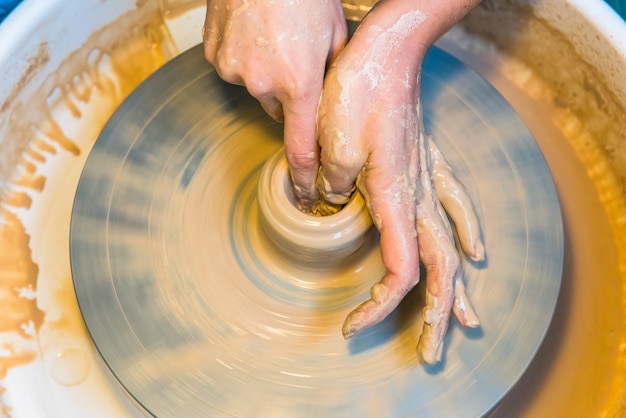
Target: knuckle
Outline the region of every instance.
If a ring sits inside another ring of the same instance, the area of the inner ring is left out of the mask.
[[[418,241],[420,241],[420,256],[421,259],[428,269],[436,271],[443,277],[451,277],[455,275],[460,265],[460,258],[455,246],[453,244],[449,239],[421,242],[418,234]]]
[[[317,168],[317,160],[314,152],[303,153],[295,151],[287,151],[285,155],[290,166],[298,170],[311,170]]]
[[[329,166],[339,170],[351,169],[358,166],[361,161],[361,157],[359,153],[355,151],[347,136],[341,131],[333,127],[329,133],[329,137],[325,144],[322,151],[323,155],[323,162],[325,166]]]
[[[220,43],[221,38],[215,30],[211,24],[203,26],[203,37],[204,55],[206,60],[210,63],[215,66],[217,59],[217,55]]]
[[[262,100],[266,97],[271,93],[272,89],[271,85],[265,79],[265,78],[254,72],[245,72],[244,79],[244,83],[249,93],[254,97],[260,100]]]
[[[305,71],[292,71],[283,81],[283,88],[286,98],[293,101],[298,101],[307,100],[311,95],[313,87],[316,83],[309,77],[303,77],[302,75]]]
[[[204,54],[205,58],[208,62],[214,66],[215,66],[216,56],[216,49],[214,43],[211,39],[207,39],[204,43]]]
[[[435,263],[437,268],[444,277],[451,277],[455,275],[460,263],[460,259],[455,247],[448,242],[446,242],[437,252],[435,259]]]
[[[443,257],[442,263],[447,274],[451,276],[455,274],[460,264],[460,258],[455,248],[453,246],[445,252],[447,256]]]
[[[239,72],[243,81],[243,83],[250,94],[258,100],[263,101],[267,98],[272,97],[276,97],[274,93],[275,89],[274,83],[270,74],[268,74],[267,69],[260,66],[253,60],[244,59],[239,67]]]
[[[293,101],[306,101],[311,99],[313,95],[320,95],[324,78],[325,68],[316,61],[292,59],[285,59],[280,60],[281,65],[280,76],[276,83],[280,86],[281,93],[284,95],[283,99]]]
[[[222,48],[220,48],[215,52],[215,56],[213,64],[218,75],[225,81],[231,83],[236,84],[240,78],[238,73],[235,68],[232,64],[232,60],[229,56],[230,54]]]
[[[218,53],[218,48],[215,41],[207,40],[204,44],[204,56],[206,60],[212,65],[221,77],[218,66],[219,66]]]

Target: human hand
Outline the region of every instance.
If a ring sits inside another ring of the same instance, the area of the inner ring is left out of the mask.
[[[475,261],[482,261],[484,257],[484,247],[481,240],[478,222],[471,200],[461,183],[455,177],[452,169],[441,153],[433,140],[421,131],[419,140],[420,166],[420,177],[419,184],[422,189],[421,197],[417,203],[417,232],[419,247],[419,257],[426,267],[426,305],[423,311],[424,324],[417,348],[418,354],[425,363],[432,364],[441,360],[445,334],[447,330],[451,310],[461,325],[472,328],[479,326],[479,320],[466,293],[459,267],[459,255],[455,246],[452,228],[446,212],[453,219],[462,249],[469,258]]]
[[[303,210],[310,210],[315,204],[318,196],[315,186],[315,179],[319,165],[319,150],[316,140],[316,115],[327,65],[343,47],[347,39],[347,28],[340,0],[311,1],[307,0],[275,0],[271,2],[262,2],[250,0],[207,0],[207,11],[203,35],[205,56],[210,63],[214,65],[219,76],[228,82],[245,86],[251,95],[257,98],[267,113],[277,121],[284,121],[284,145],[297,199]]]
[[[423,312],[424,326],[417,349],[420,357],[425,363],[435,363],[441,359],[444,339],[451,310],[463,326],[476,327],[479,323],[465,292],[459,273],[459,255],[455,247],[452,229],[439,198],[455,222],[463,250],[474,260],[482,260],[484,253],[476,217],[469,199],[439,150],[422,132],[419,97],[419,69],[426,47],[418,48],[415,55],[406,53],[403,47],[407,31],[423,23],[424,16],[418,12],[393,20],[372,12],[363,22],[350,42],[332,65],[326,77],[318,114],[318,139],[321,149],[321,168],[317,185],[326,200],[336,204],[346,203],[356,185],[364,196],[373,220],[381,235],[381,253],[387,274],[371,289],[371,297],[347,316],[342,332],[346,338],[381,321],[393,311],[404,297],[419,282],[419,259],[426,265],[426,306]]]

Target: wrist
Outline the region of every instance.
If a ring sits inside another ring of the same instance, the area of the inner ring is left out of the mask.
[[[388,48],[397,50],[397,54],[421,60],[429,47],[455,24],[471,11],[482,0],[380,0],[364,19],[359,28],[358,32],[365,32],[358,35],[371,39],[377,36],[384,35],[395,40],[388,43]]]

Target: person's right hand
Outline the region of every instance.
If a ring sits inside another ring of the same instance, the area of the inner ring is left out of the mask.
[[[420,260],[426,268],[426,300],[422,315],[423,327],[417,348],[418,355],[425,363],[434,364],[442,360],[444,339],[452,311],[463,326],[476,327],[479,321],[470,303],[459,275],[460,256],[455,244],[453,231],[444,208],[453,219],[463,250],[472,260],[479,261],[485,256],[477,219],[470,200],[441,153],[423,130],[420,95],[421,64],[428,47],[440,32],[457,18],[477,0],[419,1],[388,0],[379,2],[365,18],[347,45],[330,67],[325,79],[324,88],[318,111],[318,138],[321,149],[321,168],[318,179],[320,191],[326,200],[336,204],[346,203],[356,186],[363,195],[373,221],[380,233],[380,249],[386,273],[371,289],[371,296],[348,315],[341,330],[346,338],[379,323],[389,315],[420,279]]]
[[[205,56],[210,63],[214,65],[219,76],[228,82],[245,86],[251,95],[256,98],[271,117],[278,121],[284,121],[284,145],[296,196],[302,210],[309,211],[317,202],[318,193],[315,186],[315,180],[319,164],[319,151],[316,139],[316,116],[327,66],[340,51],[347,41],[347,27],[340,0],[275,0],[271,2],[248,0],[207,0],[207,12],[203,35]]]

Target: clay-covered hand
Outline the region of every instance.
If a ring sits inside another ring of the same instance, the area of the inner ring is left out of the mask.
[[[471,201],[463,186],[455,177],[452,169],[439,150],[432,138],[426,135],[422,131],[419,138],[420,170],[419,186],[422,190],[417,202],[416,210],[419,257],[426,267],[426,305],[423,312],[423,331],[416,350],[423,361],[430,364],[438,362],[442,357],[444,337],[448,327],[450,313],[451,309],[459,323],[466,327],[478,327],[479,320],[466,293],[459,267],[459,255],[456,249],[451,225],[446,214],[446,211],[454,221],[461,246],[466,255],[475,261],[482,261],[484,257],[484,248],[481,240],[478,221]],[[352,321],[350,317],[346,321],[346,327]]]
[[[203,35],[205,56],[210,63],[214,65],[219,76],[228,82],[245,86],[251,95],[258,99],[267,113],[276,120],[285,122],[284,133],[285,150],[297,197],[304,210],[308,210],[316,198],[315,179],[319,164],[319,153],[315,135],[317,110],[327,65],[343,47],[347,39],[347,28],[340,0],[282,0],[266,1],[244,0],[207,0],[207,11]]]
[[[463,326],[473,327],[478,325],[478,320],[470,304],[459,276],[459,255],[455,245],[452,229],[440,201],[444,204],[455,222],[463,250],[474,260],[481,260],[484,252],[476,218],[470,200],[440,152],[422,132],[419,97],[419,73],[426,46],[407,54],[405,41],[416,42],[406,36],[428,23],[428,14],[418,10],[407,10],[399,15],[384,12],[385,5],[398,4],[390,1],[368,15],[344,50],[333,63],[326,77],[318,114],[318,139],[321,149],[321,168],[318,180],[318,187],[326,199],[337,204],[345,203],[356,185],[364,196],[374,223],[380,232],[382,258],[387,273],[371,290],[371,298],[360,305],[346,318],[343,329],[344,336],[348,338],[357,332],[380,322],[391,313],[420,279],[419,260],[426,266],[426,306],[423,312],[424,326],[418,345],[418,354],[425,363],[435,363],[441,359],[443,342],[451,310]]]

